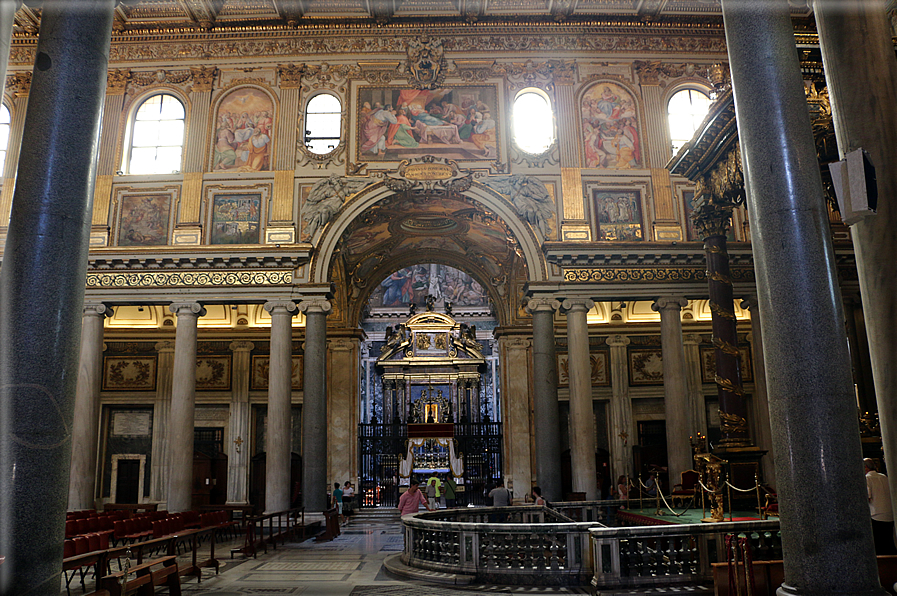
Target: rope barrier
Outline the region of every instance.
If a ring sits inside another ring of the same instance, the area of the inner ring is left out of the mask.
[[[745,493],[755,491],[759,488],[760,488],[760,485],[758,484],[748,489],[740,489],[727,481],[725,481],[725,484],[730,488],[735,490],[739,492]]]

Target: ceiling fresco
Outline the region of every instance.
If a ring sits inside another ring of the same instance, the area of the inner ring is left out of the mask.
[[[396,194],[374,205],[353,220],[342,236],[338,246],[342,267],[352,283],[352,299],[365,301],[372,295],[377,306],[395,306],[392,293],[384,303],[381,282],[400,269],[426,264],[450,265],[465,272],[465,280],[452,296],[457,304],[472,300],[475,293],[493,294],[495,298],[505,298],[511,278],[524,267],[518,244],[511,231],[503,221],[465,196],[434,192]],[[472,292],[460,289],[469,280],[475,280],[477,285]],[[401,299],[400,303],[405,304],[411,300]]]

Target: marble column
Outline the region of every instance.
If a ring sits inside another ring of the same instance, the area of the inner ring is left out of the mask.
[[[0,275],[0,443],[0,556],[6,559],[0,567],[0,594],[56,594],[59,590],[71,455],[71,432],[77,380],[91,213],[100,121],[107,71],[114,4],[112,0],[86,0],[77,3],[65,2],[44,3],[11,216]]]
[[[778,594],[882,594],[873,547],[854,396],[833,247],[802,78],[795,47],[788,0],[757,2],[722,0],[722,6],[746,185],[763,340],[773,445],[780,457],[775,460],[785,576]]]
[[[897,208],[893,203],[897,190],[897,178],[893,166],[897,157],[897,114],[894,109],[897,98],[897,67],[886,5],[880,0],[817,0],[814,5],[827,84],[830,95],[834,125],[840,156],[860,148],[866,151],[875,169],[878,198],[876,213],[852,225],[851,232],[856,253],[860,287],[885,459],[888,463],[891,494],[897,496],[897,403],[894,397],[897,391],[897,299]],[[897,498],[892,498],[892,505],[897,512]],[[851,53],[847,56],[837,55],[846,51]]]
[[[611,446],[612,469],[613,481],[622,475],[629,477],[633,476],[633,470],[630,438],[633,432],[631,400],[629,392],[629,382],[627,348],[631,340],[625,335],[613,335],[607,338],[606,343],[610,348],[610,371],[612,387],[612,396],[610,404]]]
[[[679,482],[681,473],[692,468],[692,452],[688,439],[693,425],[689,419],[689,403],[681,318],[681,309],[689,303],[683,297],[661,297],[656,299],[651,308],[661,314],[661,336],[668,471],[668,480],[671,486]]]
[[[536,482],[542,490],[542,494],[549,502],[563,500],[560,470],[561,455],[560,420],[557,392],[557,359],[555,347],[554,313],[561,307],[557,300],[541,298],[532,298],[527,305],[527,310],[533,314],[533,432],[535,436],[535,470]]]
[[[175,347],[174,342],[166,340],[157,343],[155,347],[158,357],[156,388],[156,394],[154,404],[151,461],[150,500],[160,504],[165,503],[167,508],[169,473],[169,424],[173,383],[173,378]]]
[[[251,409],[249,399],[249,392],[251,373],[251,353],[255,344],[247,341],[233,341],[229,347],[233,354],[233,388],[231,398],[227,452],[228,460],[227,491],[227,504],[248,504],[249,446]]]
[[[87,303],[83,308],[81,347],[79,369],[75,401],[75,416],[72,428],[72,454],[69,487],[69,510],[95,509],[95,490],[98,450],[100,409],[100,393],[102,382],[102,370],[104,345],[103,340],[103,323],[106,317],[111,316],[111,309],[103,303]]]
[[[763,355],[762,334],[759,310],[759,304],[756,296],[751,296],[744,299],[741,304],[742,308],[749,311],[751,319],[751,333],[747,335],[751,346],[754,387],[754,393],[752,403],[752,419],[754,423],[754,442],[759,449],[768,452],[761,460],[762,480],[767,484],[775,486],[775,472],[773,446],[770,424],[765,364]]]
[[[195,390],[197,349],[197,319],[207,313],[200,303],[192,303],[177,303],[170,305],[170,311],[177,316],[171,404],[168,427],[169,437],[169,486],[167,503],[169,512],[178,512],[190,510],[192,506],[194,437]]]
[[[265,511],[269,513],[287,510],[290,504],[291,413],[292,341],[292,319],[298,310],[296,304],[291,301],[266,302],[263,308],[271,314],[271,335],[266,440],[266,496]]]
[[[570,436],[573,484],[573,491],[585,493],[587,500],[597,500],[596,451],[596,436],[592,398],[591,375],[587,319],[587,313],[595,306],[591,299],[568,299],[563,301],[562,307],[567,319],[570,419]]]
[[[707,435],[706,402],[703,389],[703,382],[701,372],[701,362],[700,351],[701,337],[696,334],[683,334],[683,345],[685,354],[688,397],[688,408],[689,432],[690,436],[695,437],[699,434]]]
[[[303,472],[302,479],[303,503],[307,512],[319,512],[327,509],[327,459],[328,439],[327,416],[326,373],[327,346],[326,341],[326,318],[331,310],[330,302],[323,299],[311,299],[300,302],[299,308],[306,316],[304,359],[302,422],[303,430]]]

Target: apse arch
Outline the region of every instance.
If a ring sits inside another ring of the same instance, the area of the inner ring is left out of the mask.
[[[328,283],[340,239],[355,219],[361,216],[370,208],[399,194],[381,181],[368,186],[346,202],[335,215],[332,221],[326,225],[317,244],[318,248],[311,264],[311,277],[314,283]],[[547,277],[547,265],[543,257],[539,239],[530,224],[523,220],[510,202],[495,191],[483,184],[473,180],[469,189],[459,194],[482,206],[485,210],[494,214],[508,227],[517,243],[528,274],[527,282],[544,281]]]

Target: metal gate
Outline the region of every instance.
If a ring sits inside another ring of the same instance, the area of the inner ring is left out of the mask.
[[[397,507],[399,495],[399,463],[406,449],[407,427],[403,424],[359,424],[359,464],[360,484],[358,492],[360,507]],[[458,481],[457,505],[464,506],[468,504],[487,505],[486,489],[494,485],[495,481],[502,477],[502,438],[500,422],[483,423],[461,423],[453,425],[457,444],[457,451],[463,455],[464,473]]]

